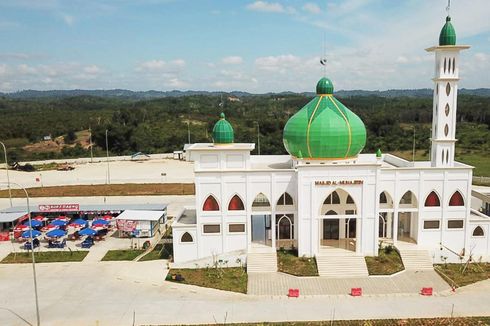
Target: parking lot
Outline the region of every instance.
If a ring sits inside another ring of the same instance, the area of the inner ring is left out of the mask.
[[[110,183],[114,184],[133,183],[194,183],[194,167],[193,163],[171,159],[163,159],[159,158],[142,161],[133,161],[129,160],[109,162]],[[107,177],[108,163],[103,161],[91,163],[84,161],[75,161],[69,164],[75,169],[69,171],[60,171],[54,170],[30,172],[25,172],[10,170],[10,180],[19,184],[27,188],[32,187],[72,185],[106,184],[108,181]],[[0,170],[1,179],[4,179],[5,169]],[[41,164],[44,162],[36,162],[36,164]]]

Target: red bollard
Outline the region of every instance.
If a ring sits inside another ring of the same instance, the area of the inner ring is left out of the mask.
[[[288,292],[288,297],[293,297],[298,298],[299,296],[299,289],[292,289],[290,288]]]
[[[362,288],[351,288],[351,296],[362,296]]]
[[[421,295],[428,296],[432,296],[433,292],[433,288],[431,287],[423,287],[421,291]]]

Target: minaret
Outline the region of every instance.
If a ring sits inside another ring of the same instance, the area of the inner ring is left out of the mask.
[[[431,165],[434,167],[449,167],[454,165],[455,147],[456,116],[457,108],[457,89],[459,78],[459,52],[470,47],[465,45],[456,45],[456,34],[451,22],[450,16],[447,16],[445,24],[441,31],[439,38],[439,45],[426,49],[426,51],[435,53],[435,75],[433,79],[435,86],[433,97],[433,114],[432,127],[431,150]]]

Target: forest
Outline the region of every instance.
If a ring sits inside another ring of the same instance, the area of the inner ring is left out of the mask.
[[[312,98],[302,94],[282,94],[254,95],[239,97],[213,94],[151,99],[128,99],[86,96],[23,99],[0,97],[0,140],[8,146],[10,162],[17,161],[89,156],[89,146],[80,140],[80,132],[91,129],[95,155],[105,155],[105,131],[108,130],[109,153],[116,155],[137,153],[159,153],[180,150],[187,141],[189,127],[191,142],[211,142],[211,131],[221,111],[235,128],[235,142],[257,142],[257,133],[260,132],[261,154],[286,154],[282,142],[282,129],[289,118]],[[368,138],[364,152],[373,152],[379,148],[384,152],[411,153],[415,134],[415,145],[417,149],[417,158],[426,158],[428,154],[432,114],[432,97],[381,97],[372,95],[338,97],[344,104],[361,117],[367,128]],[[464,162],[474,164],[471,160],[484,160],[490,153],[490,97],[460,94],[458,103],[457,152]],[[52,139],[63,139],[65,146],[53,150],[30,148],[29,145],[43,142],[43,138],[50,135]],[[480,169],[480,175],[488,173]]]

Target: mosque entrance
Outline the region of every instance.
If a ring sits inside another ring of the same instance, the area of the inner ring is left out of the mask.
[[[400,241],[408,242],[412,243],[416,243],[417,235],[417,223],[418,225],[417,213],[411,212],[400,212],[398,215],[398,227],[397,240]]]
[[[252,243],[270,246],[272,245],[271,230],[271,215],[251,215],[251,239]]]
[[[355,251],[358,231],[357,214],[357,207],[352,196],[343,189],[336,189],[327,196],[321,207],[322,218],[319,222],[320,250],[338,248],[351,251]]]

